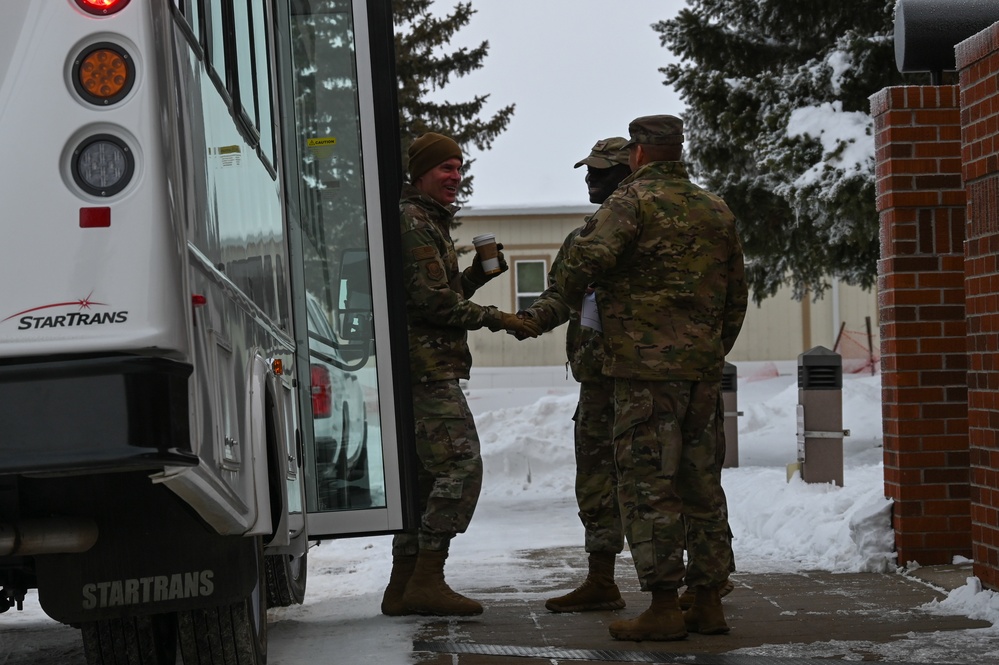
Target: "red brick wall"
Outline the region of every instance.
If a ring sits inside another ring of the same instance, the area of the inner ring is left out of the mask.
[[[877,195],[881,226],[881,255],[878,284],[880,305],[885,477],[886,495],[894,500],[893,519],[899,565],[915,560],[923,565],[950,563],[955,555],[972,555],[971,539],[967,391],[966,382],[964,236],[966,196],[961,174],[961,114],[956,86],[887,88],[870,98],[875,125]]]
[[[969,364],[968,379],[971,504],[971,521],[975,575],[987,586],[999,588],[999,410],[999,215],[999,91],[996,86],[999,75],[999,23],[959,45],[957,54],[962,100],[962,158],[968,197],[966,236],[966,296]]]

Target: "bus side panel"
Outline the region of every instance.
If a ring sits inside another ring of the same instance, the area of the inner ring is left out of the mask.
[[[268,534],[282,519],[289,500],[286,489],[275,490],[276,483],[287,478],[288,453],[267,452],[268,435],[259,415],[265,411],[265,391],[282,414],[297,414],[297,407],[284,404],[295,395],[279,387],[282,379],[254,369],[280,360],[286,375],[292,376],[294,353],[289,304],[289,271],[280,182],[234,122],[232,102],[205,51],[181,27],[185,19],[161,7],[163,51],[173,54],[165,64],[163,97],[165,102],[164,144],[171,146],[168,165],[174,214],[186,242],[187,278],[191,293],[201,297],[204,304],[194,307],[191,345],[195,367],[192,389],[194,447],[202,462],[198,470],[169,470],[162,481],[191,503],[203,518],[221,533]],[[291,465],[298,466],[294,435],[298,423],[285,426],[283,418],[274,418],[271,446],[296,453]],[[232,500],[220,511],[207,487],[216,478],[232,492]],[[290,488],[301,495],[301,483],[297,480]],[[288,534],[278,534],[277,543],[287,542]]]

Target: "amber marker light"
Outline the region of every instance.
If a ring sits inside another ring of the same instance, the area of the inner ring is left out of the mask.
[[[127,6],[129,0],[76,0],[77,5],[87,13],[97,16],[107,16],[115,13]]]
[[[89,103],[97,105],[108,105],[116,103],[125,97],[132,88],[135,76],[134,63],[128,53],[118,45],[109,43],[102,43],[89,46],[74,60],[73,75],[74,87],[81,97]]]

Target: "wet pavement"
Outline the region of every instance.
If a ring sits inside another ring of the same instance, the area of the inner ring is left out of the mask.
[[[571,663],[684,663],[692,665],[761,665],[828,664],[830,660],[905,663],[999,663],[999,651],[993,630],[982,636],[992,624],[959,616],[942,616],[919,608],[935,599],[942,600],[950,589],[963,586],[971,573],[971,566],[923,567],[909,574],[836,574],[824,572],[750,574],[734,573],[735,588],[723,601],[730,634],[709,636],[692,634],[685,640],[670,642],[626,642],[613,640],[606,629],[611,621],[635,616],[648,607],[649,596],[639,591],[630,560],[618,557],[617,578],[628,607],[619,611],[555,614],[544,609],[544,599],[574,588],[585,576],[585,554],[576,549],[538,551],[530,560],[532,566],[552,570],[543,576],[547,588],[517,589],[457,589],[485,604],[483,616],[465,619],[425,619],[413,643],[414,660],[422,665],[517,665]]]

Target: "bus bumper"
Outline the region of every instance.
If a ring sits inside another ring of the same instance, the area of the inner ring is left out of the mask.
[[[166,465],[192,466],[199,463],[190,446],[188,395],[188,378],[192,371],[191,365],[165,359],[134,356],[114,356],[19,362],[0,365],[0,475],[39,473],[91,473],[97,471],[160,468]]]

